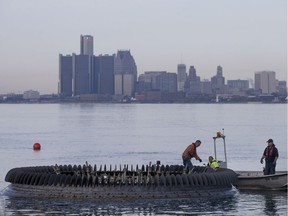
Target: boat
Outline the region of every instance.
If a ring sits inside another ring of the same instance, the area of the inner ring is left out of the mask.
[[[238,179],[234,184],[238,189],[255,190],[280,190],[287,191],[287,171],[278,171],[274,174],[270,175],[264,175],[263,172],[259,171],[235,171],[238,175]]]
[[[212,172],[203,166],[195,166],[193,170],[189,171],[182,165],[160,165],[160,163],[132,167],[124,166],[117,166],[113,169],[102,165],[93,167],[86,162],[83,166],[79,165],[60,165],[12,168],[6,175],[5,181],[10,183],[3,194],[11,197],[54,198],[74,198],[99,200],[108,199],[145,199],[186,198],[207,198],[232,195],[235,190],[233,186],[237,179],[237,174],[232,170],[224,168]]]
[[[237,189],[256,190],[282,190],[287,192],[287,171],[277,171],[275,174],[271,175],[264,175],[263,171],[235,171],[237,174],[237,180],[234,184],[234,185]],[[223,144],[225,160],[223,161],[218,161],[219,165],[219,167],[223,167],[227,168],[226,142],[225,141],[224,129],[223,128],[223,133],[219,132],[217,132],[215,137],[213,137],[214,141],[214,148],[215,160],[217,160],[217,151],[216,146],[220,146],[216,144],[216,140],[221,139]]]

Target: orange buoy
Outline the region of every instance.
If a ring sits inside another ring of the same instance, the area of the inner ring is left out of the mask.
[[[32,149],[37,151],[41,149],[41,145],[38,143],[34,143],[33,147],[34,148]]]

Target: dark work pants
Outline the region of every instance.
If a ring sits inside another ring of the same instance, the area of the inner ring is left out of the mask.
[[[267,162],[266,160],[265,166],[265,170],[264,175],[268,175],[275,174],[275,172],[276,162],[274,165],[273,162]]]
[[[191,159],[187,158],[186,158],[182,156],[183,162],[183,164],[186,168],[186,164],[188,169],[188,170],[192,170],[193,166],[192,161],[191,163]]]

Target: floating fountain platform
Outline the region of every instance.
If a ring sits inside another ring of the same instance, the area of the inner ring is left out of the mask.
[[[9,171],[4,180],[11,183],[4,192],[4,195],[18,197],[32,197],[63,198],[98,199],[149,199],[153,198],[157,199],[168,198],[189,198],[212,197],[227,193],[233,188],[233,184],[237,181],[237,174],[232,170],[224,168],[220,168],[216,171],[210,171],[207,167],[195,166],[194,169],[188,172],[183,165],[159,165],[161,164],[136,166],[135,169],[131,166],[126,165],[113,168],[105,165],[97,167],[96,165],[92,166],[87,163],[84,165],[61,165],[26,167],[14,168]]]

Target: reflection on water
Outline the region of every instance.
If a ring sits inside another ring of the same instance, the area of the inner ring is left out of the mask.
[[[269,195],[265,196],[265,207],[264,212],[267,214],[273,214],[273,215],[277,212],[277,208],[276,201],[273,196]]]
[[[126,201],[108,201],[103,202],[99,201],[67,200],[43,199],[10,198],[6,197],[2,197],[6,206],[6,214],[27,215],[47,215],[51,214],[56,215],[125,215],[165,215],[204,214],[221,214],[224,212],[231,212],[235,211],[236,199],[229,197],[220,200],[215,198],[206,200],[201,199],[159,200],[148,200]]]
[[[252,204],[253,208],[250,209],[253,209],[254,211],[256,203],[258,205],[256,209],[258,208],[259,210],[259,215],[287,215],[288,210],[287,207],[287,191],[255,191],[243,190],[245,191],[240,191],[240,192],[243,197],[243,198],[247,199],[247,204],[251,199],[250,207]]]
[[[233,196],[227,196],[208,199],[200,199],[154,200],[129,200],[106,201],[84,200],[45,199],[21,198],[15,198],[2,196],[1,201],[0,214],[3,215],[251,215],[251,211],[255,215],[286,215],[287,209],[287,192],[261,192],[241,191]]]

